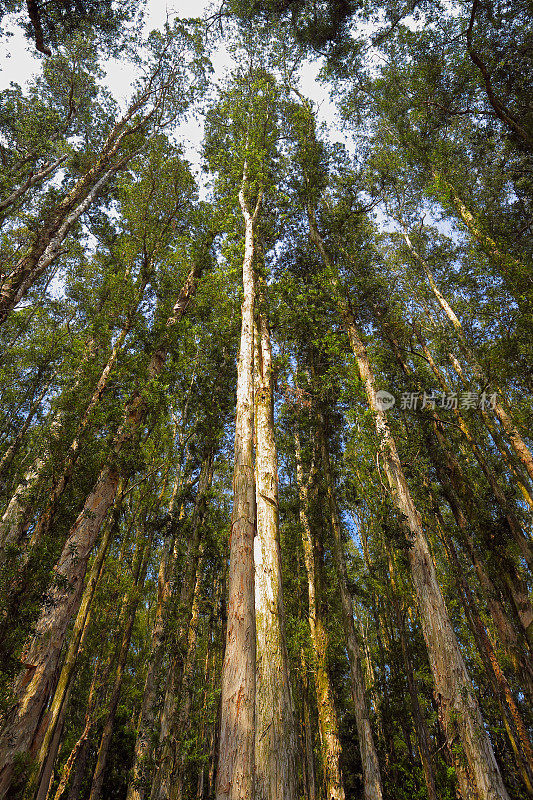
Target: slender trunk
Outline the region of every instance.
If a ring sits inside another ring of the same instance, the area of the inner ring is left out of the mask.
[[[126,618],[123,635],[118,657],[114,681],[97,757],[90,793],[89,800],[99,800],[102,791],[105,768],[113,731],[115,719],[121,692],[127,658],[137,610],[141,598],[141,594],[145,579],[151,550],[151,544],[153,536],[153,526],[150,526],[152,531],[144,545],[137,544],[138,557],[137,564],[134,568],[134,583],[125,613]],[[146,534],[141,527],[140,538]]]
[[[476,355],[467,342],[462,325],[452,308],[437,287],[429,265],[413,245],[408,233],[404,230],[403,234],[409,249],[415,259],[422,265],[431,288],[437,300],[445,315],[453,327],[457,336],[461,350],[477,381],[484,387],[484,391],[487,392],[491,384]],[[504,406],[499,396],[498,387],[494,387],[496,396],[494,407],[494,413],[508,437],[517,457],[527,471],[529,478],[533,481],[533,456],[518,429],[509,411]]]
[[[97,692],[97,681],[99,673],[100,662],[100,658],[98,658],[94,667],[92,679],[88,694],[84,725],[82,732],[71,751],[62,769],[57,789],[54,796],[54,800],[59,800],[66,789],[74,767],[78,759],[83,760],[83,753],[87,745],[90,733],[95,720],[94,708]],[[73,789],[75,782],[73,779]]]
[[[254,212],[250,212],[246,199],[248,188],[247,166],[245,162],[239,199],[245,224],[245,251],[243,263],[243,281],[244,297],[242,305],[241,337],[237,373],[237,396],[233,490],[234,494],[230,543],[230,559],[228,581],[229,594],[227,616],[226,648],[222,675],[221,722],[216,794],[217,800],[252,800],[254,789],[255,694],[256,648],[254,568],[253,549],[256,521],[253,451],[254,416],[253,381],[255,280],[254,272],[255,226],[261,203],[261,195],[257,201]]]
[[[467,51],[473,63],[480,71],[483,81],[487,98],[496,115],[506,127],[522,140],[523,143],[531,149],[533,148],[533,138],[527,129],[520,122],[509,108],[507,108],[502,100],[497,94],[494,88],[488,68],[482,59],[479,53],[475,50],[472,40],[475,18],[479,5],[479,0],[474,0],[472,7],[469,24],[466,33],[466,45]]]
[[[45,180],[46,178],[58,169],[67,161],[68,155],[63,155],[54,161],[44,165],[36,171],[32,170],[24,182],[14,189],[4,200],[0,201],[0,219],[4,220],[6,216],[3,212],[13,205],[25,195],[29,189],[38,183]]]
[[[390,574],[393,591],[393,604],[400,641],[402,656],[411,704],[411,708],[418,745],[419,754],[428,796],[428,800],[439,800],[436,788],[434,764],[431,754],[431,741],[425,718],[420,705],[416,683],[406,638],[405,621],[405,611],[401,608],[397,590],[393,558],[389,547],[387,547]]]
[[[365,347],[360,339],[349,303],[345,298],[332,262],[327,253],[317,227],[314,209],[308,206],[311,237],[321,256],[337,301],[338,309],[352,348],[366,392],[369,406],[374,415],[379,448],[392,499],[408,529],[409,559],[413,582],[417,596],[423,631],[447,737],[450,743],[459,737],[466,762],[480,800],[509,800],[489,737],[485,730],[476,696],[462,656],[456,636],[450,621],[422,525],[421,518],[412,499],[385,412],[377,396],[376,384]]]
[[[20,428],[14,440],[4,454],[0,462],[0,478],[4,475],[18,451],[25,435],[34,417],[37,412],[44,397],[50,388],[51,382],[48,382],[33,403],[23,424]]]
[[[163,94],[155,99],[153,108],[145,112],[143,117],[138,114],[148,104],[153,91],[148,87],[130,107],[122,119],[116,123],[103,145],[101,153],[95,164],[79,179],[67,195],[61,200],[35,235],[29,251],[15,265],[0,287],[0,324],[4,322],[8,315],[35,282],[58,257],[61,253],[63,243],[77,221],[89,208],[106,185],[119,171],[123,170],[136,154],[134,148],[120,156],[121,145],[125,137],[145,127],[154,116],[157,107],[162,102]]]
[[[124,343],[133,323],[137,310],[144,294],[152,264],[147,262],[144,266],[136,299],[129,310],[121,330],[113,346],[106,364],[103,369],[79,423],[74,437],[66,454],[59,474],[50,493],[45,511],[40,516],[31,539],[31,546],[35,546],[37,542],[43,539],[51,529],[56,509],[75,467],[80,451],[80,446],[91,419],[92,412],[99,402],[107,386],[111,374]]]
[[[32,501],[33,496],[45,469],[47,461],[46,455],[37,457],[26,471],[22,480],[17,487],[7,506],[0,523],[0,557],[4,558],[7,548],[18,545],[22,540],[30,520]]]
[[[182,800],[183,796],[184,782],[187,764],[187,752],[183,735],[190,724],[190,717],[193,701],[193,682],[198,633],[201,587],[205,560],[202,552],[201,552],[196,573],[196,578],[192,605],[187,634],[187,641],[178,711],[176,715],[176,723],[173,727],[174,740],[174,748],[177,752],[176,762],[172,774],[172,785],[168,794],[171,800]],[[203,542],[201,547],[203,551]]]
[[[81,598],[89,555],[96,542],[101,525],[115,498],[119,481],[119,472],[115,462],[124,445],[134,443],[148,409],[140,390],[135,392],[126,407],[125,420],[114,440],[108,462],[103,468],[78,517],[70,532],[55,570],[57,583],[49,592],[49,601],[43,607],[35,628],[35,638],[26,646],[22,659],[24,666],[14,686],[15,700],[7,715],[0,738],[0,798],[4,797],[11,783],[15,762],[20,753],[30,753],[34,736],[53,685],[61,651],[71,618],[77,612]],[[167,323],[167,332],[183,316],[194,293],[201,271],[202,262],[198,259],[191,269]],[[152,355],[147,371],[149,379],[161,373],[167,357],[167,340],[164,334],[163,341]]]
[[[300,504],[300,520],[302,532],[302,541],[308,581],[309,623],[314,659],[314,674],[317,703],[321,752],[327,796],[327,800],[344,800],[345,794],[340,769],[340,760],[341,748],[339,739],[337,715],[327,667],[327,657],[328,637],[320,613],[317,588],[318,580],[314,551],[315,547],[309,521],[308,509],[309,501],[309,485],[304,481],[299,436],[297,429],[295,435],[296,473]]]
[[[192,522],[192,533],[189,539],[185,561],[185,566],[178,604],[176,631],[171,649],[171,664],[160,721],[159,742],[159,752],[157,758],[157,769],[152,785],[150,796],[153,800],[166,800],[170,797],[173,771],[176,760],[177,741],[175,735],[176,717],[178,712],[186,659],[188,634],[192,616],[201,547],[202,526],[207,507],[207,494],[211,485],[212,477],[213,451],[209,451],[204,460],[202,465]]]
[[[466,580],[453,543],[446,533],[443,521],[439,520],[439,528],[457,582],[460,600],[464,608],[479,653],[483,662],[486,673],[498,702],[503,720],[513,751],[518,771],[529,795],[533,797],[533,748],[524,722],[517,706],[506,678],[502,670],[492,643],[477,609],[477,605]]]
[[[158,690],[161,677],[161,671],[167,634],[169,604],[172,590],[172,582],[175,572],[178,552],[177,534],[168,537],[161,561],[158,576],[157,602],[155,618],[152,632],[151,649],[145,682],[137,735],[135,746],[134,763],[128,787],[127,800],[144,800],[151,765],[152,743],[156,728]],[[173,513],[180,477],[178,473],[175,481],[173,493],[169,507],[169,515]],[[183,516],[183,506],[180,511],[180,520]]]
[[[501,487],[458,409],[454,409],[454,413],[458,421],[460,429],[464,434],[491,488],[496,500],[504,515],[507,525],[512,536],[529,567],[533,570],[533,549],[529,540],[524,533],[509,505]],[[529,648],[533,651],[533,609],[528,594],[527,588],[513,566],[513,573],[511,579],[505,571],[504,578],[508,585],[508,589],[527,640]],[[416,333],[434,373],[443,387],[447,386],[419,332]]]
[[[308,669],[304,651],[302,647],[301,652],[301,661],[303,677],[302,682],[303,729],[304,749],[305,758],[304,781],[306,800],[317,800],[317,793],[312,730],[311,721],[311,713],[309,699],[309,692],[307,675]]]
[[[453,408],[454,414],[458,422],[459,427],[464,435],[490,486],[496,500],[506,518],[511,533],[529,567],[533,571],[533,548],[529,540],[525,535],[509,504],[499,483],[476,441],[459,409]],[[432,370],[444,391],[449,391],[448,386],[441,372],[436,365],[429,349],[425,343],[419,330],[414,326],[415,332],[430,366]]]
[[[500,247],[483,229],[480,223],[464,202],[454,187],[442,174],[433,170],[433,177],[436,183],[441,185],[458,217],[464,224],[471,235],[479,244],[493,262],[498,265],[503,276],[515,290],[515,298],[520,306],[524,306],[524,311],[528,310],[524,303],[524,299],[531,290],[530,270],[515,257],[504,252]]]
[[[44,474],[50,458],[50,447],[47,445],[42,453],[35,458],[29,468],[25,472],[23,479],[16,489],[5,511],[0,524],[0,548],[4,549],[9,546],[19,544],[29,523],[32,510],[32,500]],[[79,387],[87,361],[94,355],[94,342],[91,337],[86,344],[84,354],[76,371],[73,392]],[[49,426],[51,437],[56,440],[60,439],[63,428],[65,416],[63,411],[53,415],[52,420]]]
[[[404,665],[406,672],[412,712],[418,743],[418,748],[426,785],[428,800],[439,800],[436,788],[434,764],[431,753],[431,741],[429,731],[420,704],[412,666],[406,641],[404,624],[402,620],[400,630],[400,640]]]
[[[66,710],[79,654],[83,646],[83,641],[87,633],[89,620],[92,610],[92,603],[103,569],[105,559],[111,539],[116,530],[121,502],[121,494],[119,490],[115,510],[115,519],[113,523],[106,526],[87,580],[78,612],[70,638],[68,648],[46,719],[46,727],[42,736],[42,742],[36,759],[37,769],[42,771],[36,800],[44,800],[47,794],[53,766],[57,753],[50,744],[55,735],[56,730],[60,727],[60,721]],[[44,775],[44,771],[48,771],[48,776]]]
[[[217,723],[217,717],[213,715],[213,707],[216,712],[216,706],[213,702],[218,677],[220,657],[220,645],[223,640],[220,636],[218,630],[222,603],[225,602],[224,594],[225,576],[221,576],[216,581],[207,635],[207,640],[204,675],[203,709],[200,738],[202,742],[205,755],[199,770],[197,788],[197,800],[203,800],[206,786],[209,786],[209,777],[211,762],[214,758],[214,751]],[[208,797],[212,796],[208,791]],[[206,772],[208,780],[206,783]]]
[[[318,436],[320,443],[323,468],[328,498],[331,526],[333,533],[333,551],[341,603],[344,632],[350,667],[351,687],[362,762],[364,794],[365,800],[382,800],[383,795],[380,769],[373,735],[370,723],[365,689],[361,666],[361,659],[359,645],[356,636],[351,598],[347,589],[347,577],[340,519],[334,487],[334,483],[324,427],[323,416],[318,414]]]
[[[257,657],[255,723],[255,800],[295,800],[297,791],[296,738],[285,635],[278,511],[278,468],[274,429],[271,337],[265,311],[261,311],[258,317],[255,399],[256,487],[257,531],[254,544],[255,578],[255,608],[257,639]]]

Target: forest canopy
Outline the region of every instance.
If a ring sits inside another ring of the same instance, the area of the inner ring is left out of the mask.
[[[156,2],[0,1],[1,43],[9,51],[18,25],[36,58],[34,75],[12,74],[0,99],[0,800],[526,800],[533,797],[533,375],[533,26],[527,1],[230,0],[193,14],[169,12],[159,28],[149,29]],[[118,65],[126,101],[106,75],[111,63]],[[186,130],[202,134],[196,153]]]

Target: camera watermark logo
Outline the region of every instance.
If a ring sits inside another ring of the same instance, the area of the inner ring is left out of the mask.
[[[378,390],[376,393],[376,404],[380,410],[385,411],[391,408],[396,403],[396,398],[389,392],[385,390]]]

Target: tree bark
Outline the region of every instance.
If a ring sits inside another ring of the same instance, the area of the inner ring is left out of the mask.
[[[255,470],[256,488],[257,530],[254,545],[255,579],[255,609],[257,640],[257,655],[255,721],[255,800],[295,800],[297,791],[296,744],[293,703],[291,693],[285,632],[278,511],[278,467],[274,428],[272,358],[269,328],[265,309],[258,314],[256,346],[255,419],[256,462]]]
[[[125,445],[135,441],[148,409],[140,390],[134,393],[126,406],[125,420],[114,439],[109,460],[103,467],[95,484],[70,532],[55,570],[56,584],[49,592],[49,601],[43,607],[36,625],[34,638],[25,648],[22,660],[24,666],[14,686],[15,701],[7,714],[0,737],[0,798],[4,797],[11,783],[15,761],[20,753],[29,753],[42,713],[54,684],[54,678],[70,620],[79,607],[89,555],[97,539],[101,525],[115,498],[120,475],[114,461]],[[193,265],[167,322],[167,332],[182,318],[195,291],[203,263],[199,258]],[[166,361],[168,346],[166,332],[151,358],[147,371],[149,379],[159,375]]]
[[[221,722],[216,794],[217,800],[252,800],[254,789],[255,696],[256,648],[253,544],[256,525],[255,492],[253,453],[254,414],[253,401],[253,376],[255,277],[254,272],[255,226],[261,203],[261,194],[256,203],[255,210],[251,212],[246,199],[248,188],[248,169],[245,161],[239,199],[245,225],[245,250],[243,264],[243,282],[244,296],[241,312],[241,337],[237,373],[237,396],[233,490],[234,494],[230,543],[230,559],[228,579],[229,596],[227,618],[226,648],[222,675]]]
[[[308,581],[309,623],[314,659],[314,672],[322,761],[326,786],[327,800],[344,800],[345,795],[340,768],[340,760],[341,748],[339,739],[337,715],[327,667],[327,658],[328,636],[321,617],[317,592],[318,581],[315,559],[315,546],[309,520],[308,508],[309,504],[309,485],[304,480],[299,435],[297,428],[295,434],[296,473],[300,504],[299,509],[303,549]]]
[[[125,624],[117,661],[115,676],[97,756],[97,760],[93,776],[89,800],[99,800],[102,790],[106,763],[113,732],[114,724],[122,687],[126,662],[129,651],[135,618],[146,576],[153,536],[153,525],[151,531],[143,545],[138,540],[137,549],[137,564],[134,568],[134,582],[125,612]],[[141,528],[139,538],[144,537],[146,532]]]
[[[383,795],[380,769],[373,735],[370,723],[365,689],[361,666],[361,659],[359,645],[356,636],[351,598],[347,589],[347,577],[341,526],[334,486],[334,482],[326,439],[323,416],[318,413],[318,436],[320,444],[323,468],[327,491],[330,517],[333,534],[333,552],[341,602],[343,624],[350,669],[351,687],[362,762],[364,794],[365,800],[382,800]]]
[[[480,800],[509,800],[489,737],[485,730],[479,706],[445,604],[422,525],[421,518],[412,499],[385,412],[378,398],[375,380],[365,347],[359,336],[352,311],[344,295],[336,272],[319,233],[313,207],[309,204],[308,213],[311,238],[322,258],[337,304],[340,315],[356,359],[370,409],[373,413],[382,461],[392,500],[405,522],[408,533],[410,568],[417,597],[423,630],[447,739],[452,742],[459,737],[468,769]]]

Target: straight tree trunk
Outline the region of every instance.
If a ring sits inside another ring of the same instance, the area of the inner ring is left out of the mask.
[[[134,763],[126,800],[143,800],[150,793],[146,791],[150,772],[152,748],[156,727],[158,689],[161,678],[161,669],[164,653],[164,647],[167,635],[169,604],[171,597],[172,581],[175,574],[177,557],[177,538],[176,534],[167,539],[160,565],[158,575],[157,602],[156,611],[152,633],[151,648],[144,687],[142,703],[135,746]],[[175,481],[173,493],[169,506],[169,516],[173,513],[176,496],[178,491],[180,478],[178,473]],[[180,520],[183,516],[183,506],[180,511]]]
[[[452,207],[471,235],[494,263],[499,266],[501,273],[515,291],[515,299],[527,314],[527,306],[524,306],[524,298],[531,289],[530,270],[516,258],[508,253],[504,253],[498,244],[483,230],[482,226],[460,196],[453,185],[443,174],[433,170],[432,174],[436,184],[440,184],[448,197]]]
[[[175,764],[172,770],[172,783],[169,794],[171,800],[182,800],[183,796],[185,776],[187,765],[187,751],[183,739],[183,735],[190,725],[190,717],[193,704],[193,687],[194,671],[197,645],[202,581],[205,561],[203,553],[203,541],[200,546],[201,550],[196,573],[196,578],[193,599],[189,623],[187,627],[187,640],[186,653],[184,661],[180,695],[176,717],[176,721],[173,727],[176,755]]]
[[[115,519],[113,523],[106,526],[91,568],[84,590],[80,605],[70,638],[68,648],[46,719],[46,728],[42,734],[42,742],[36,760],[37,770],[41,772],[36,800],[45,800],[52,775],[52,770],[57,752],[50,746],[66,709],[79,654],[83,646],[83,640],[87,633],[89,620],[92,610],[92,603],[103,569],[105,558],[118,521],[118,514],[122,501],[122,493],[119,488],[115,510]],[[43,774],[46,769],[48,773],[48,778]]]
[[[341,603],[344,632],[350,668],[351,687],[362,762],[364,794],[365,800],[382,800],[383,795],[381,777],[377,753],[368,713],[368,708],[362,671],[360,651],[355,630],[352,602],[347,587],[347,577],[341,526],[334,486],[334,482],[324,428],[324,418],[318,413],[318,436],[320,444],[323,468],[327,491],[330,517],[333,534],[333,551]]]
[[[454,414],[458,420],[459,427],[465,436],[490,486],[495,498],[503,513],[512,536],[529,567],[533,570],[533,549],[530,541],[523,531],[507,501],[502,489],[473,436],[458,409],[454,409]],[[527,590],[518,576],[514,575],[509,587],[517,613],[524,630],[529,647],[533,652],[533,608],[529,599]],[[433,372],[443,387],[447,386],[419,332],[416,333]]]
[[[389,547],[387,547],[390,574],[393,593],[393,604],[400,641],[402,656],[411,704],[411,711],[413,718],[418,745],[419,753],[425,779],[428,800],[439,800],[436,787],[434,764],[431,754],[431,741],[429,731],[420,705],[416,683],[406,638],[405,619],[405,610],[401,608],[397,590],[393,557]]]
[[[401,516],[405,519],[408,532],[410,566],[436,691],[439,697],[443,723],[449,743],[459,737],[466,764],[479,800],[509,800],[489,737],[485,730],[477,699],[452,626],[448,614],[419,514],[412,499],[385,412],[377,395],[376,384],[365,347],[359,336],[352,311],[343,293],[339,279],[318,230],[314,208],[309,204],[308,213],[311,238],[322,258],[337,304],[340,315],[354,353],[365,389],[369,406],[374,415],[380,453],[392,500]]]
[[[35,415],[39,409],[41,403],[50,388],[51,382],[50,380],[44,387],[32,404],[25,420],[23,424],[18,431],[14,440],[4,454],[0,462],[0,479],[5,474],[18,451]]]
[[[0,325],[4,322],[11,311],[35,282],[60,255],[63,243],[77,221],[89,208],[106,185],[119,171],[123,170],[136,154],[133,148],[120,156],[120,149],[124,138],[146,127],[154,117],[164,98],[164,92],[160,92],[151,109],[146,107],[154,93],[149,86],[130,107],[124,116],[114,126],[104,143],[100,154],[93,166],[80,178],[69,192],[58,204],[35,234],[28,252],[20,258],[0,287]]]
[[[202,527],[207,507],[207,496],[212,480],[213,450],[206,454],[202,465],[192,522],[192,533],[188,542],[184,571],[178,604],[176,630],[171,648],[171,665],[160,719],[159,742],[156,772],[152,784],[150,796],[153,800],[167,800],[171,797],[172,779],[177,757],[176,725],[182,691],[182,683],[186,666],[186,656],[188,648],[188,635],[194,609],[195,588],[197,584],[199,558],[203,545],[201,541]]]
[[[245,161],[239,199],[245,225],[245,250],[243,264],[243,283],[244,295],[241,312],[241,335],[237,374],[237,396],[233,490],[234,494],[230,543],[230,559],[228,579],[229,592],[225,657],[222,674],[221,721],[216,793],[217,800],[252,800],[254,791],[255,695],[256,651],[254,567],[253,548],[256,525],[255,488],[253,454],[254,414],[253,380],[255,280],[254,269],[255,239],[255,226],[261,203],[261,194],[252,213],[245,195],[248,191],[248,167]]]
[[[466,580],[453,543],[446,533],[443,521],[439,517],[439,527],[450,563],[455,574],[459,595],[490,684],[498,701],[502,717],[512,748],[518,771],[529,795],[533,797],[533,748],[525,725],[484,624],[481,618],[474,598]]]
[[[303,717],[302,721],[303,727],[304,750],[305,758],[304,780],[306,800],[316,800],[317,796],[313,742],[311,722],[311,713],[309,699],[309,692],[307,676],[308,667],[304,652],[302,647],[301,654],[301,660],[303,676],[302,687],[302,695]]]
[[[309,623],[314,659],[314,673],[322,760],[326,787],[327,800],[344,800],[345,796],[340,767],[341,748],[339,739],[337,715],[327,667],[327,658],[328,636],[321,617],[317,592],[318,583],[315,559],[315,546],[309,520],[308,508],[309,504],[309,485],[304,480],[299,435],[297,428],[295,434],[296,473],[300,504],[300,520],[302,532],[302,541],[308,581]]]
[[[482,386],[488,387],[492,384],[488,379],[475,354],[467,343],[463,328],[458,318],[452,308],[437,287],[432,273],[428,264],[414,247],[408,234],[404,229],[403,234],[409,249],[415,258],[422,266],[426,274],[431,288],[437,300],[445,315],[455,330],[461,349],[474,375]],[[527,471],[529,478],[533,481],[533,455],[521,435],[510,413],[504,406],[497,390],[494,412],[504,430],[507,435],[517,457]]]
[[[99,748],[90,792],[89,800],[99,800],[102,790],[106,764],[117,710],[121,692],[127,658],[137,610],[141,598],[141,594],[145,579],[150,555],[153,535],[153,526],[151,526],[151,532],[144,544],[138,541],[137,546],[137,563],[134,567],[134,582],[125,612],[125,623],[121,645],[119,651],[114,680]],[[146,536],[143,525],[141,526],[139,539]]]
[[[43,711],[52,690],[62,648],[71,618],[78,610],[82,594],[88,559],[96,541],[102,523],[115,498],[119,481],[119,471],[114,461],[125,445],[135,441],[148,409],[140,390],[136,391],[126,405],[125,420],[114,439],[109,460],[102,468],[98,478],[70,532],[55,570],[58,585],[49,591],[49,601],[43,607],[35,629],[35,637],[27,645],[23,654],[23,668],[14,686],[15,701],[6,716],[0,736],[0,798],[5,797],[11,783],[15,762],[19,755],[31,752],[32,744]],[[202,261],[198,258],[192,267],[167,322],[167,332],[181,319],[194,295],[202,267]],[[166,361],[168,344],[165,333],[163,339],[151,357],[147,371],[149,379],[159,375]]]
[[[296,737],[285,635],[278,511],[278,467],[274,428],[272,358],[269,328],[265,309],[258,314],[256,345],[255,420],[256,460],[255,474],[256,486],[257,529],[254,545],[255,579],[255,609],[257,640],[257,656],[255,722],[255,800],[296,800],[297,782],[296,753]]]

